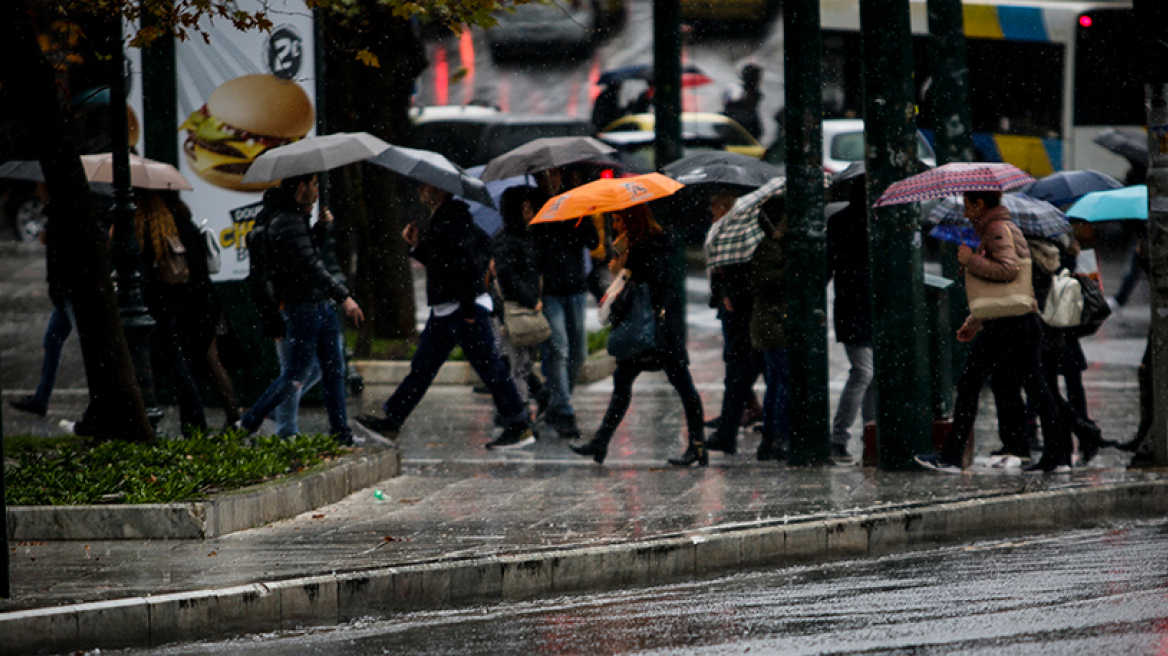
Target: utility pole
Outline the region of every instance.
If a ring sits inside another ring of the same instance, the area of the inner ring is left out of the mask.
[[[788,460],[791,465],[812,465],[830,463],[827,334],[826,324],[824,188],[822,162],[822,100],[821,81],[822,55],[819,0],[786,0],[783,9],[785,42],[784,47],[786,127],[788,240],[787,238],[788,338],[790,379],[798,382],[790,388],[790,448]]]
[[[926,315],[918,205],[906,204],[871,209],[869,214],[870,244],[870,273],[872,284],[874,361],[877,408],[878,464],[882,470],[912,469],[912,456],[931,451],[931,419],[925,319]],[[860,0],[860,12],[864,74],[867,187],[869,200],[878,198],[892,183],[912,175],[916,157],[916,137],[910,13],[908,0]]]
[[[1136,25],[1144,26],[1143,42],[1137,52],[1142,52],[1146,66],[1144,75],[1148,132],[1149,168],[1147,177],[1149,208],[1147,228],[1150,260],[1151,320],[1150,340],[1153,394],[1152,427],[1133,460],[1133,466],[1168,466],[1168,206],[1168,91],[1168,8],[1162,0],[1137,0],[1134,6]]]
[[[934,119],[937,164],[974,161],[971,115],[969,97],[969,72],[965,55],[964,15],[961,0],[928,0],[929,51],[932,76],[928,97]],[[961,371],[967,347],[956,342],[953,328],[968,315],[963,277],[960,273],[956,244],[941,242],[942,276],[954,282],[947,294],[947,315],[953,325],[939,327],[944,333],[938,335],[940,356],[935,364],[946,368],[950,375],[939,378],[952,380],[952,373]],[[952,409],[952,390],[943,390],[946,413]]]
[[[653,46],[654,62],[654,94],[653,101],[655,112],[655,147],[656,165],[658,169],[680,158],[682,150],[681,131],[681,62],[680,0],[654,0],[654,42]]]

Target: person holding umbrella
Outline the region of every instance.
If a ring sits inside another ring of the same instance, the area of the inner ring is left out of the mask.
[[[257,250],[250,255],[262,263],[274,302],[278,305],[289,355],[283,370],[247,413],[235,424],[235,428],[251,433],[256,431],[266,417],[304,385],[314,356],[318,359],[322,370],[324,398],[332,435],[343,445],[358,444],[348,424],[344,385],[344,366],[340,323],[330,301],[337,303],[348,318],[358,325],[364,318],[363,312],[348,290],[327,271],[318,247],[311,237],[309,225],[312,209],[319,197],[317,175],[310,173],[284,178],[277,189],[265,193],[265,213],[269,215],[263,245],[253,244]]]
[[[704,467],[708,465],[708,452],[705,446],[702,401],[690,375],[688,354],[685,344],[683,304],[670,273],[669,259],[673,249],[671,238],[657,222],[646,205],[638,204],[614,213],[614,228],[627,245],[627,250],[613,259],[609,266],[615,275],[626,267],[630,273],[626,289],[635,284],[647,284],[652,309],[657,318],[654,348],[625,359],[618,359],[613,376],[614,388],[607,411],[592,440],[585,444],[569,447],[577,454],[589,457],[602,464],[606,459],[609,443],[629,408],[634,380],[644,371],[662,370],[681,398],[688,432],[688,447],[680,457],[667,460],[670,464],[685,467],[695,464]],[[613,301],[612,314],[619,317],[629,312],[627,294]]]
[[[409,373],[383,405],[384,416],[364,414],[357,418],[358,423],[381,434],[394,437],[422,398],[455,345],[461,346],[465,356],[491,393],[504,428],[502,434],[487,445],[487,449],[517,449],[535,442],[526,406],[507,367],[499,355],[490,319],[493,305],[486,288],[488,237],[474,225],[467,203],[452,198],[451,192],[424,181],[418,188],[419,201],[431,213],[430,226],[423,235],[412,222],[401,233],[409,247],[411,256],[427,268],[426,292],[431,311],[418,343]]]

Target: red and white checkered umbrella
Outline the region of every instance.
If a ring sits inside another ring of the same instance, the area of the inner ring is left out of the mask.
[[[872,207],[878,207],[897,204],[903,204],[961,194],[970,191],[1005,191],[1023,186],[1035,180],[1029,174],[1008,163],[950,163],[891,184]]]

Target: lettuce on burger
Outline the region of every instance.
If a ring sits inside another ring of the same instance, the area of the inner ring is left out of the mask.
[[[255,158],[268,149],[303,139],[315,124],[315,112],[309,97],[298,84],[265,74],[239,76],[223,83],[213,92],[204,106],[190,115],[179,129],[188,131],[183,149],[189,164],[198,176],[216,186],[239,191],[254,191],[273,186],[275,182],[243,184],[242,179]]]

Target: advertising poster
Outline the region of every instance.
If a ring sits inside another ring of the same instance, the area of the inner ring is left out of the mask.
[[[210,39],[206,41],[198,36],[176,43],[178,114],[179,169],[195,188],[184,195],[198,224],[207,223],[219,237],[222,253],[222,270],[212,278],[218,282],[246,279],[248,269],[246,241],[265,190],[276,183],[245,184],[241,181],[252,161],[265,151],[315,133],[315,71],[312,15],[300,0],[238,0],[239,9],[250,11],[265,10],[274,24],[271,32],[239,31],[220,21],[202,25]]]

